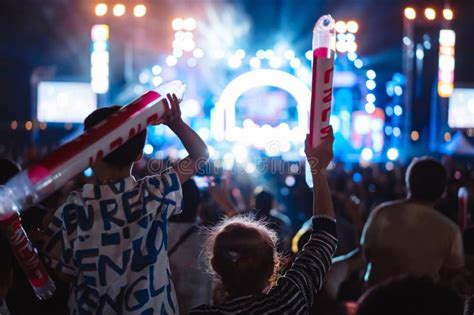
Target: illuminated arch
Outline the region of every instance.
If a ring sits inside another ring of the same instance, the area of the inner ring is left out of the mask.
[[[307,129],[310,105],[311,91],[305,83],[296,77],[284,71],[271,69],[259,69],[247,72],[233,79],[224,89],[219,99],[211,116],[211,131],[218,142],[225,139],[230,140],[235,140],[238,136],[238,127],[236,129],[235,108],[238,98],[244,93],[252,88],[268,86],[280,88],[286,91],[295,98],[297,103],[298,121],[298,129],[302,132],[303,136]]]

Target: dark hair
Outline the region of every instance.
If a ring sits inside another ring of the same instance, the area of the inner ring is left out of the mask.
[[[20,172],[21,169],[19,165],[13,161],[8,159],[0,159],[0,185],[4,184],[15,175]]]
[[[409,191],[411,199],[430,202],[434,202],[442,196],[447,184],[447,175],[443,166],[435,160],[429,157],[415,158],[407,169],[406,180],[407,187]]]
[[[388,315],[418,315],[422,314],[439,315],[463,315],[463,299],[450,289],[437,284],[431,279],[427,277],[418,278],[409,276],[404,276],[390,279],[374,287],[364,294],[359,301],[359,305],[357,315],[377,315],[381,314]]]
[[[273,207],[273,201],[274,199],[272,194],[266,191],[262,191],[256,194],[255,195],[255,207],[259,213],[260,212],[261,212],[265,214],[270,212],[270,211]]]
[[[252,294],[261,294],[270,281],[275,284],[281,260],[276,248],[277,238],[276,233],[272,230],[266,227],[262,222],[256,221],[247,217],[241,217],[237,216],[226,220],[212,230],[208,240],[208,253],[210,257],[212,267],[219,276],[227,292],[233,296],[240,296]]]
[[[474,256],[474,227],[473,227],[464,231],[463,236],[463,241],[465,254],[470,256]]]
[[[183,199],[182,208],[182,213],[179,214],[170,218],[170,221],[175,222],[188,222],[190,223],[195,222],[198,212],[198,208],[200,203],[201,197],[201,193],[194,180],[190,179],[183,183],[182,186]]]
[[[133,164],[137,158],[141,155],[145,144],[147,134],[146,129],[136,135],[131,139],[103,158],[104,162],[111,166],[120,168],[127,167]],[[110,107],[100,108],[91,113],[84,121],[84,129],[88,130],[107,118],[122,108],[122,106],[112,106]]]

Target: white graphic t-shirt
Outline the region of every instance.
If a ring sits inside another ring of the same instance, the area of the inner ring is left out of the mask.
[[[150,176],[137,181],[132,177],[100,185],[86,184],[83,189],[71,193],[67,200],[57,211],[49,227],[50,240],[45,249],[47,263],[52,267],[64,273],[76,277],[71,289],[69,304],[70,314],[179,314],[178,305],[171,280],[167,251],[168,217],[181,211],[182,192],[177,174],[172,169],[158,176]]]

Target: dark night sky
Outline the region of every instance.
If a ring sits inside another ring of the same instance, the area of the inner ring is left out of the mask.
[[[30,95],[29,78],[33,68],[43,65],[56,65],[59,75],[87,78],[89,70],[89,28],[92,23],[90,11],[84,9],[93,6],[94,1],[82,0],[0,0],[0,90],[2,97],[0,121],[7,122],[14,119],[25,120],[30,119]],[[421,7],[428,3],[442,7],[443,1],[360,0],[356,1],[328,0],[245,0],[231,2],[249,14],[252,23],[251,42],[270,47],[276,38],[268,36],[268,32],[277,32],[289,37],[297,49],[305,50],[309,48],[312,27],[316,17],[328,12],[341,19],[354,19],[360,22],[361,27],[359,38],[361,56],[370,57],[376,69],[386,69],[389,74],[401,70],[402,11],[404,6],[415,3]],[[474,54],[474,0],[458,0],[451,2],[455,12],[454,28],[457,33],[456,62],[456,81],[474,83],[474,63],[471,59]],[[179,3],[181,11],[188,6],[197,6],[204,2],[199,0],[189,1],[174,1]],[[151,1],[157,6],[172,8],[173,0]]]

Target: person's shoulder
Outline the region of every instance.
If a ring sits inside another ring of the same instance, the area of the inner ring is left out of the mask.
[[[433,208],[429,212],[432,218],[448,229],[453,232],[457,232],[460,230],[458,226],[458,225],[445,215]]]

